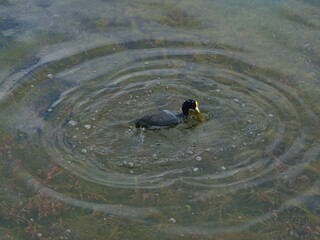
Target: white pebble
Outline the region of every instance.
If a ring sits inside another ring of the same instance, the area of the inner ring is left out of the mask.
[[[273,114],[272,115],[271,113],[267,115],[272,118],[274,117]]]
[[[67,123],[70,124],[72,126],[74,126],[78,123],[75,121],[71,120]]]
[[[221,170],[225,171],[227,169],[223,166],[222,165]]]
[[[46,76],[50,79],[52,79],[53,78],[53,74],[49,74]]]
[[[239,99],[236,98],[232,100],[235,101],[233,102],[239,103]]]
[[[87,129],[91,129],[91,125],[85,125],[84,127]]]
[[[189,150],[187,153],[190,155],[193,155],[193,151]]]
[[[176,223],[176,219],[172,218],[170,218],[169,221],[171,223]]]
[[[195,172],[199,171],[199,168],[196,167],[192,170]]]
[[[196,159],[197,161],[201,161],[202,159],[202,157],[201,156],[197,156]]]
[[[134,167],[134,163],[133,162],[129,162],[128,165],[128,167],[133,168]]]
[[[87,149],[82,149],[81,152],[83,153],[87,153]]]

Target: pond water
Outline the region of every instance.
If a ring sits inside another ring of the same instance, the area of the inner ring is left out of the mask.
[[[320,238],[320,195],[319,191],[320,155],[320,3],[315,0],[293,0],[149,1],[96,1],[0,0],[0,239],[316,239]],[[162,109],[179,110],[183,101],[190,98],[198,100],[202,116],[201,120],[192,118],[176,127],[154,131],[134,128],[134,120],[146,114]]]

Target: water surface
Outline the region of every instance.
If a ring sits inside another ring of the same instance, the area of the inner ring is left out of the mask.
[[[317,1],[214,1],[185,1],[181,2],[161,1],[74,1],[62,2],[34,0],[28,1],[0,1],[0,141],[0,211],[0,237],[4,239],[221,239],[317,239],[320,233],[319,162],[320,150],[319,97],[320,55],[319,48],[320,9]],[[163,109],[179,111],[184,99],[196,99],[203,114],[203,121],[192,119],[176,127],[155,131],[136,129],[133,120],[151,112]]]

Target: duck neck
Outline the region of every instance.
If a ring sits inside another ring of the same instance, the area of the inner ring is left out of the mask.
[[[182,111],[184,116],[188,116],[189,114],[189,108],[186,106],[182,106]]]

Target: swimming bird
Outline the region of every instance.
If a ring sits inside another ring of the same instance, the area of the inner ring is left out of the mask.
[[[137,128],[159,129],[167,127],[172,127],[178,124],[183,123],[189,114],[189,110],[192,109],[199,113],[200,113],[200,111],[198,107],[198,102],[194,100],[190,99],[187,99],[182,105],[182,112],[179,113],[168,110],[163,110],[158,112],[143,116],[143,117],[135,121],[135,124]]]

